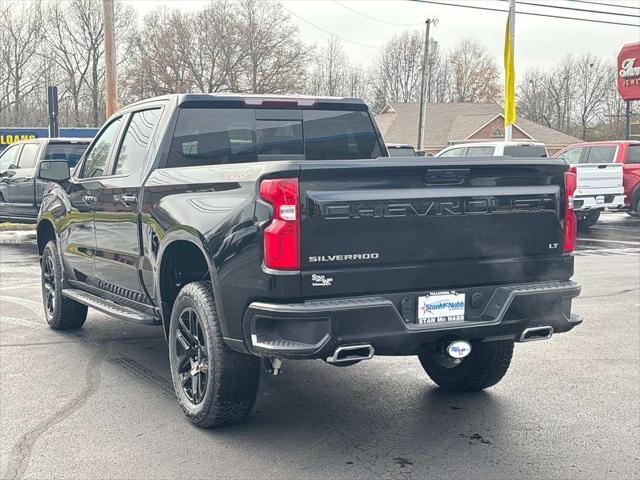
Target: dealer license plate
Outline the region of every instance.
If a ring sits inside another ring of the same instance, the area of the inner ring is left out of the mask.
[[[452,291],[441,291],[439,292],[430,292],[423,296],[418,296],[417,321],[418,324],[427,324],[445,322],[455,322],[464,321],[465,315],[465,294]]]

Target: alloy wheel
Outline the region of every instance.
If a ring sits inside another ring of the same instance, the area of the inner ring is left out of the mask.
[[[56,302],[55,295],[55,276],[52,256],[46,256],[43,267],[43,277],[44,299],[44,305],[46,314],[50,319],[55,313]]]
[[[176,362],[178,375],[182,389],[186,397],[194,404],[199,404],[205,397],[209,372],[206,340],[200,319],[193,308],[185,308],[180,314],[176,334]]]

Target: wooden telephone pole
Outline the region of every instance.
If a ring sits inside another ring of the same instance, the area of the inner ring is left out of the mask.
[[[102,0],[104,39],[105,63],[106,102],[106,117],[109,118],[117,109],[118,100],[117,99],[117,87],[116,52],[113,15],[114,10],[113,5],[113,0]]]

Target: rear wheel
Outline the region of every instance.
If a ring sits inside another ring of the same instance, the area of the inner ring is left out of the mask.
[[[62,330],[80,328],[85,322],[87,314],[87,307],[62,295],[63,275],[63,271],[57,248],[55,241],[51,240],[46,245],[43,251],[41,262],[41,269],[42,295],[46,321],[51,328]]]
[[[180,290],[173,307],[169,333],[170,366],[174,388],[179,403],[187,417],[195,424],[201,427],[213,427],[239,423],[248,416],[256,399],[260,370],[260,359],[234,351],[227,347],[223,340],[211,287],[209,283],[201,282],[192,282]]]
[[[600,216],[601,210],[592,210],[584,212],[576,212],[576,216],[578,221],[578,228],[583,231],[590,228],[596,224]]]
[[[471,352],[468,356],[461,360],[453,359],[445,353],[438,353],[425,349],[418,355],[420,361],[425,371],[434,382],[443,389],[455,391],[476,391],[490,387],[498,383],[504,376],[509,368],[513,350],[513,340],[501,341],[482,342],[473,344]]]

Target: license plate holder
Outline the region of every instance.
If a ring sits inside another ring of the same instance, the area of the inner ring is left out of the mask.
[[[417,296],[417,310],[416,323],[424,325],[439,323],[448,323],[463,322],[465,318],[466,297],[465,293],[453,291],[438,291],[434,292],[428,292],[424,295]]]

